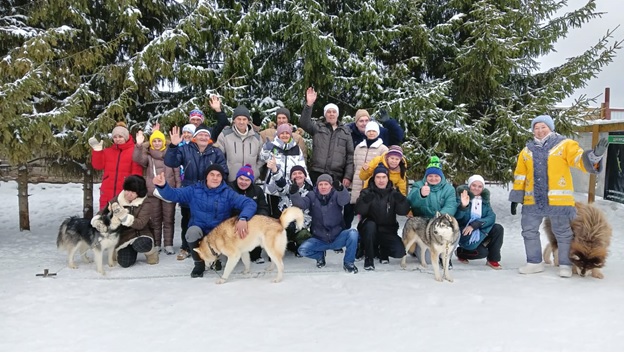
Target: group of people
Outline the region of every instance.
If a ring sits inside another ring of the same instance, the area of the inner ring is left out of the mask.
[[[326,266],[326,251],[344,252],[343,267],[346,272],[357,273],[356,259],[364,259],[364,270],[374,271],[376,258],[382,265],[392,258],[401,258],[407,253],[398,232],[400,226],[396,217],[410,214],[430,218],[438,212],[455,216],[462,231],[454,254],[461,263],[486,258],[486,265],[499,270],[504,233],[503,227],[498,224],[483,177],[476,174],[456,188],[445,178],[440,159],[433,155],[422,179],[415,181],[408,192],[407,161],[400,146],[405,135],[398,122],[382,111],[376,121],[364,110],[357,110],[352,124],[341,123],[338,106],[330,103],[323,107],[323,119],[312,120],[312,110],[318,94],[309,87],[299,125],[312,139],[312,150],[308,151],[302,136],[294,132],[289,109],[279,108],[276,112],[276,128],[261,131],[253,122],[249,110],[241,105],[234,109],[230,125],[217,96],[211,97],[210,104],[218,122],[212,129],[204,125],[205,115],[199,110],[191,111],[187,125],[170,129],[168,146],[164,134],[156,125],[146,142],[142,131],[138,131],[135,142],[124,125],[113,128],[113,145],[103,150],[103,142],[91,137],[93,168],[104,170],[100,195],[100,210],[113,200],[118,200],[134,219],[126,224],[128,238],[118,245],[119,264],[125,268],[134,264],[139,253],[144,253],[149,264],[157,264],[159,253],[174,254],[173,237],[176,203],[180,205],[182,217],[182,246],[177,257],[180,261],[192,256],[194,264],[191,277],[202,277],[207,266],[194,250],[202,238],[228,217],[237,216],[236,230],[239,237],[245,237],[248,231],[247,221],[256,214],[278,217],[286,207],[295,206],[305,210],[305,229],[287,228],[288,249],[297,256],[315,259],[317,268]],[[538,116],[530,124],[534,137],[518,156],[514,185],[509,197],[514,215],[518,203],[523,204],[521,225],[527,256],[527,264],[519,269],[524,274],[542,271],[539,227],[544,217],[550,217],[559,243],[560,275],[568,278],[571,274],[568,252],[572,234],[569,221],[575,216],[570,167],[593,173],[599,173],[608,142],[601,140],[594,150],[584,152],[576,142],[554,132],[554,122],[550,116]],[[252,262],[263,263],[261,248],[250,253]],[[219,271],[222,265],[218,261],[210,266]],[[355,215],[359,215],[356,227],[351,227]]]

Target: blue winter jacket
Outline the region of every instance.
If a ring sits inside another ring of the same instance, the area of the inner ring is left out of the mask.
[[[226,160],[224,155],[220,149],[216,148],[211,144],[201,153],[196,143],[192,142],[182,146],[170,144],[165,155],[164,160],[165,165],[169,167],[178,167],[182,166],[184,169],[184,179],[182,182],[182,187],[193,185],[197,182],[205,180],[205,172],[210,165],[217,163],[221,165],[224,169],[226,174],[222,179],[226,180],[229,173]]]
[[[404,132],[402,128],[395,119],[389,119],[382,124],[376,121],[379,125],[380,129],[379,139],[380,137],[383,142],[383,144],[387,146],[396,145],[401,145],[404,139]],[[355,123],[356,122],[352,122],[345,125],[351,130],[351,134],[354,146],[357,146],[361,142],[366,139],[366,135],[360,132]]]
[[[470,244],[469,241],[472,235],[461,235],[459,242],[459,246],[467,250],[475,250],[483,241],[494,225],[496,220],[496,215],[491,207],[490,198],[490,193],[488,189],[484,188],[481,194],[482,204],[481,218],[475,220],[483,224],[479,229],[480,233],[480,237],[478,241]],[[457,188],[457,199],[458,207],[455,216],[462,231],[467,226],[471,216],[472,200],[474,196],[467,185],[463,185],[458,187]],[[460,195],[465,190],[467,190],[471,201],[466,208],[462,208]]]
[[[201,228],[203,233],[206,234],[219,224],[231,216],[233,209],[241,210],[239,217],[249,219],[255,214],[257,207],[256,202],[252,199],[239,194],[233,190],[223,181],[217,188],[208,188],[206,184],[199,182],[191,186],[180,188],[171,188],[167,183],[163,187],[157,186],[160,194],[164,199],[174,202],[183,203],[189,205],[191,212],[191,217],[189,222],[189,226],[197,226]]]
[[[291,200],[293,205],[304,210],[309,209],[309,213],[312,219],[310,229],[312,236],[326,243],[332,243],[341,232],[346,229],[343,217],[343,207],[350,202],[350,195],[346,187],[341,191],[332,190],[328,195],[322,196],[319,192],[316,186],[313,192],[307,193],[304,198],[298,193],[290,194]]]

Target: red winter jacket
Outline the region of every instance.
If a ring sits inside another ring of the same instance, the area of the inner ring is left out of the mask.
[[[101,151],[96,151],[92,150],[92,165],[95,170],[104,170],[100,191],[99,207],[101,211],[108,202],[120,193],[123,189],[123,184],[126,177],[134,174],[143,176],[143,167],[132,160],[135,142],[130,135],[128,141],[123,144],[116,144]]]

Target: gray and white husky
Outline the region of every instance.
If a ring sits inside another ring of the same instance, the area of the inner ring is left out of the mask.
[[[84,262],[88,263],[92,261],[87,257],[86,253],[89,249],[93,249],[97,271],[103,275],[105,274],[103,267],[103,251],[108,250],[108,264],[111,268],[115,266],[115,247],[118,242],[121,229],[120,222],[110,212],[106,212],[100,216],[101,226],[97,229],[91,225],[91,220],[74,216],[68,218],[63,221],[59,229],[57,240],[57,248],[68,251],[68,266],[73,269],[78,268],[74,261],[75,252],[79,252]]]
[[[420,247],[420,253],[419,258],[423,267],[426,268],[425,253],[428,248],[431,252],[431,259],[436,281],[442,281],[439,270],[439,259],[441,254],[443,257],[444,278],[450,282],[454,281],[449,272],[449,262],[455,244],[459,238],[460,234],[459,225],[454,217],[447,214],[441,214],[437,212],[434,218],[429,219],[421,217],[412,217],[408,219],[403,229],[402,238],[406,251],[416,242]],[[406,256],[404,256],[401,262],[401,267],[406,269]]]

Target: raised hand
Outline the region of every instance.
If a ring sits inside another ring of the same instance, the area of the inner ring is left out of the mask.
[[[216,95],[211,95],[210,100],[210,107],[216,112],[221,112],[221,99]]]
[[[145,138],[144,134],[142,130],[139,130],[136,135],[136,141],[137,145],[142,145],[145,140]]]
[[[604,138],[600,138],[600,139],[596,146],[593,150],[594,154],[597,157],[601,157],[604,155],[609,144],[608,138],[602,137]]]
[[[343,178],[342,183],[342,184],[345,188],[349,188],[351,185],[351,181],[349,179],[345,178]]]
[[[89,146],[90,145],[94,151],[102,151],[103,149],[103,142],[101,139],[98,143],[98,140],[94,137],[92,137],[88,139]]]
[[[160,123],[158,122],[156,122],[153,127],[152,131],[160,131]]]
[[[427,197],[430,193],[430,188],[427,181],[424,185],[425,186],[421,187],[420,192],[422,197]]]
[[[317,94],[313,87],[309,87],[306,92],[306,103],[308,106],[312,106],[316,100],[317,98]]]
[[[164,172],[162,172],[159,174],[154,176],[152,181],[154,185],[161,187],[165,185],[166,182]]]
[[[170,132],[170,136],[171,144],[175,145],[179,145],[182,140],[182,137],[180,132],[180,128],[176,126],[174,126]]]
[[[267,168],[271,170],[274,173],[276,173],[278,169],[277,167],[277,163],[275,155],[272,155],[271,159],[268,161],[267,162]]]
[[[467,190],[464,190],[461,194],[460,196],[462,207],[464,207],[468,206],[469,202],[470,202],[470,198]]]

